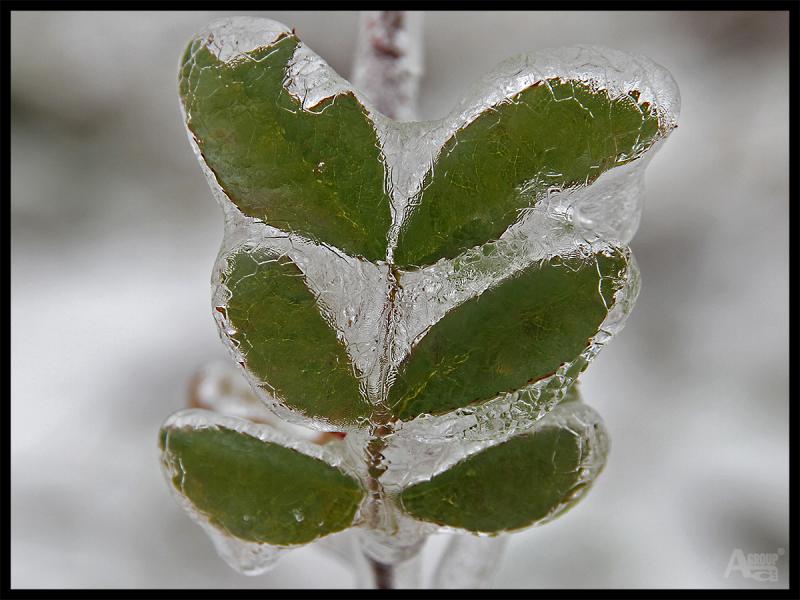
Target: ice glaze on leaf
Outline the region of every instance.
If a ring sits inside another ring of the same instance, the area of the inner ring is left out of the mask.
[[[193,428],[165,428],[161,433],[162,459],[172,475],[172,485],[215,527],[225,533],[243,540],[282,546],[308,543],[316,538],[342,530],[352,525],[356,511],[365,494],[359,482],[336,468],[318,459],[275,443],[265,442],[249,435],[223,427]]]
[[[520,210],[534,205],[546,195],[548,189],[590,184],[602,173],[641,156],[659,138],[659,120],[651,106],[638,103],[638,93],[612,98],[606,90],[597,90],[582,82],[552,79],[530,86],[507,100],[487,110],[457,132],[447,141],[424,180],[413,210],[401,231],[394,257],[399,266],[425,265],[443,258],[453,258],[466,249],[498,238],[518,218]]]
[[[429,480],[410,486],[400,493],[400,502],[404,510],[418,519],[474,532],[492,533],[520,529],[554,517],[573,506],[603,467],[607,451],[607,438],[599,418],[594,411],[579,402],[573,401],[559,406],[532,431],[518,435],[502,443],[470,456]]]
[[[243,356],[246,368],[272,393],[292,408],[312,418],[321,418],[338,425],[353,426],[358,418],[369,415],[369,405],[359,392],[359,386],[345,348],[332,327],[323,317],[313,295],[306,286],[303,274],[286,256],[278,258],[266,251],[241,249],[227,258],[228,267],[221,280],[231,294],[226,307],[226,316],[234,331],[228,334]]]
[[[614,295],[624,285],[628,263],[627,254],[620,248],[588,257],[553,258],[534,265],[450,311],[426,333],[413,349],[402,366],[388,397],[395,413],[402,420],[409,420],[424,413],[440,414],[513,391],[553,373],[564,363],[572,361],[585,350],[614,303]]]
[[[676,126],[679,94],[667,71],[645,58],[594,47],[565,48],[509,60],[487,76],[484,84],[441,121],[401,125],[367,110],[355,92],[285,26],[265,19],[231,18],[214,23],[187,47],[180,69],[180,94],[190,138],[226,216],[225,240],[214,282],[218,322],[253,384],[288,410],[278,415],[317,428],[349,430],[347,445],[312,446],[286,431],[204,411],[178,412],[161,431],[162,464],[183,507],[207,529],[224,559],[242,572],[261,572],[285,549],[357,525],[373,526],[381,486],[389,504],[422,521],[472,532],[495,534],[545,522],[574,505],[602,469],[609,444],[598,415],[581,403],[575,379],[624,321],[638,291],[637,271],[627,246],[639,222],[644,161],[635,162]],[[344,467],[362,442],[370,461],[352,474]],[[404,538],[409,519],[390,519]],[[367,486],[358,479],[367,472],[373,479]],[[369,489],[371,498],[357,517]]]
[[[308,110],[284,88],[287,66],[300,42],[294,35],[285,34],[271,45],[255,49],[229,63],[219,60],[206,46],[207,39],[193,39],[184,56],[180,79],[180,91],[189,127],[205,160],[225,193],[244,214],[261,220],[283,231],[294,232],[374,261],[385,259],[387,232],[391,223],[389,201],[385,191],[385,169],[375,130],[366,110],[351,92],[346,92],[327,98]]]

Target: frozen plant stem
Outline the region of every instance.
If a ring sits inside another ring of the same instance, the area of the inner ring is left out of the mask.
[[[373,102],[382,114],[399,121],[415,120],[418,89],[422,66],[421,14],[404,11],[363,11],[360,16],[356,53],[353,69],[353,80]],[[373,529],[391,535],[396,527],[385,510],[384,491],[380,479],[386,469],[383,451],[386,447],[388,438],[393,432],[391,413],[386,405],[388,372],[380,374],[385,389],[381,389],[381,401],[376,407],[371,419],[370,438],[365,451],[368,464],[368,491],[370,498],[365,514]],[[392,589],[395,581],[393,564],[377,560],[362,548],[373,576],[373,586],[379,589]],[[390,285],[385,312],[387,341],[395,311],[395,298],[398,287],[393,270],[390,274]],[[388,356],[384,356],[383,365],[389,365]],[[390,348],[386,343],[385,352]]]
[[[421,26],[422,14],[415,11],[363,11],[361,15],[353,71],[353,81],[375,105],[379,112],[397,121],[411,121],[415,119],[419,81],[422,71],[422,47]]]
[[[370,558],[369,561],[374,577],[374,584],[376,589],[393,589],[393,567]]]

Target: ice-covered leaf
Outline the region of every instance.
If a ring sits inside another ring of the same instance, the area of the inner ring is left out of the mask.
[[[279,257],[264,250],[244,248],[227,257],[228,267],[221,277],[230,294],[225,311],[232,330],[226,332],[237,346],[245,367],[271,395],[291,408],[309,417],[324,420],[336,425],[353,426],[359,418],[368,416],[370,405],[361,395],[354,370],[344,346],[331,325],[323,317],[315,297],[306,285],[302,271],[285,256]]]
[[[286,31],[274,40],[226,61],[222,60],[212,51],[216,42],[213,34],[193,39],[186,51],[181,66],[180,89],[188,126],[206,163],[226,195],[244,214],[261,220],[283,231],[295,232],[371,260],[383,260],[386,255],[387,234],[391,221],[388,196],[385,191],[384,162],[374,127],[365,109],[352,92],[342,90],[321,100],[314,106],[303,106],[303,100],[286,89],[289,66],[298,48],[299,39]]]
[[[442,258],[453,258],[466,249],[498,238],[519,216],[519,210],[533,206],[545,198],[549,190],[590,184],[606,171],[640,157],[662,135],[657,114],[648,103],[638,103],[639,91],[631,90],[627,95],[613,96],[605,89],[597,89],[583,82],[553,78],[538,82],[486,110],[454,134],[445,144],[423,181],[421,191],[413,201],[415,207],[401,230],[394,256],[399,266],[425,265]]]
[[[575,379],[625,322],[638,292],[637,269],[627,245],[639,225],[647,160],[676,124],[679,99],[670,74],[648,59],[597,47],[564,48],[513,58],[498,66],[442,120],[402,124],[377,113],[367,97],[347,83],[284,26],[269,20],[235,18],[218,21],[192,41],[182,61],[180,88],[189,136],[213,191],[225,210],[225,234],[214,277],[214,303],[221,332],[261,398],[283,419],[313,428],[347,430],[340,463],[309,450],[217,422],[200,427],[167,426],[163,439],[169,477],[205,528],[229,563],[246,572],[258,572],[274,559],[273,545],[300,543],[353,524],[377,527],[389,546],[440,526],[494,534],[546,521],[573,504],[601,469],[608,444],[596,414],[575,399]],[[280,521],[259,529],[247,520],[260,507]],[[357,479],[369,476],[369,495],[356,518],[364,492]],[[357,456],[368,460],[354,471],[341,466]],[[414,520],[413,536],[398,523]],[[303,485],[319,475],[324,484]]]
[[[589,487],[604,465],[608,447],[607,436],[599,417],[593,410],[579,402],[573,401],[561,404],[539,422],[533,430],[519,435],[468,457],[430,479],[410,486],[400,493],[400,503],[405,511],[421,520],[473,532],[492,533],[519,529],[550,520],[574,505]]]
[[[628,254],[624,250],[609,247],[604,251],[591,256],[554,257],[535,264],[496,286],[454,308],[429,330],[415,346],[401,368],[389,397],[395,414],[403,421],[424,414],[440,414],[513,391],[552,374],[563,364],[575,360],[588,346],[615,302],[615,295],[625,284],[628,266]]]
[[[274,442],[265,441],[245,432],[222,426],[168,425],[161,431],[160,442],[162,460],[175,490],[190,503],[194,510],[222,535],[249,542],[282,546],[302,544],[351,526],[358,508],[365,494],[359,482],[354,478],[320,459]]]

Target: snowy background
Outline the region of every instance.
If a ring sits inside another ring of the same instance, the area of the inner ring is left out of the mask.
[[[756,587],[788,585],[788,13],[526,12],[434,13],[425,15],[425,72],[420,95],[421,118],[443,117],[470,83],[509,55],[551,46],[596,43],[650,56],[670,70],[680,86],[683,108],[678,128],[650,165],[644,221],[632,245],[642,271],[642,293],[624,332],[599,357],[583,378],[584,399],[604,416],[613,444],[608,466],[587,498],[561,520],[512,536],[495,583],[499,587]],[[187,380],[200,364],[226,358],[211,316],[209,277],[222,233],[222,218],[186,140],[179,114],[176,79],[178,58],[188,38],[213,18],[233,13],[188,12],[14,12],[11,19],[12,139],[11,174],[12,460],[12,587],[349,587],[351,573],[314,546],[290,553],[267,575],[251,578],[236,574],[217,557],[207,536],[175,504],[159,471],[156,433],[164,418],[185,404]],[[357,13],[255,12],[295,27],[299,36],[343,75],[348,75],[356,39]],[[770,585],[724,572],[735,547],[747,553],[786,551],[779,561],[780,582]]]

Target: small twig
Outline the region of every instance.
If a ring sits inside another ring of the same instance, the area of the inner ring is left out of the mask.
[[[375,105],[378,111],[391,118],[401,121],[415,120],[419,81],[422,71],[421,13],[405,11],[362,11],[361,16],[353,74],[354,83]]]
[[[369,561],[372,570],[376,589],[394,589],[393,577],[393,566],[382,563],[370,558]]]
[[[361,15],[352,79],[357,88],[371,101],[376,109],[386,116],[399,121],[415,120],[419,78],[422,72],[421,14],[402,11],[363,11]],[[374,528],[384,529],[382,505],[385,501],[383,488],[380,479],[387,468],[382,453],[393,429],[390,422],[390,412],[380,404],[373,413],[370,439],[365,450],[368,460],[370,502],[366,517]],[[392,589],[395,584],[394,565],[378,561],[364,553],[372,573],[373,583],[377,589]],[[397,286],[393,281],[388,297],[387,316],[387,333],[390,328]]]
[[[353,69],[353,82],[383,115],[396,120],[407,121],[415,119],[419,80],[422,70],[421,25],[421,14],[402,11],[363,11],[360,18],[357,46]],[[371,500],[367,518],[379,529],[383,529],[381,504],[386,501],[380,479],[386,468],[382,454],[388,436],[392,431],[388,413],[383,406],[378,406],[372,419],[373,425],[370,432],[370,439],[365,450],[369,461],[369,477],[368,484]],[[365,556],[373,577],[373,585],[379,589],[392,589],[394,585],[394,566],[376,560],[370,556]],[[387,319],[391,320],[392,306],[396,287],[390,289]]]

